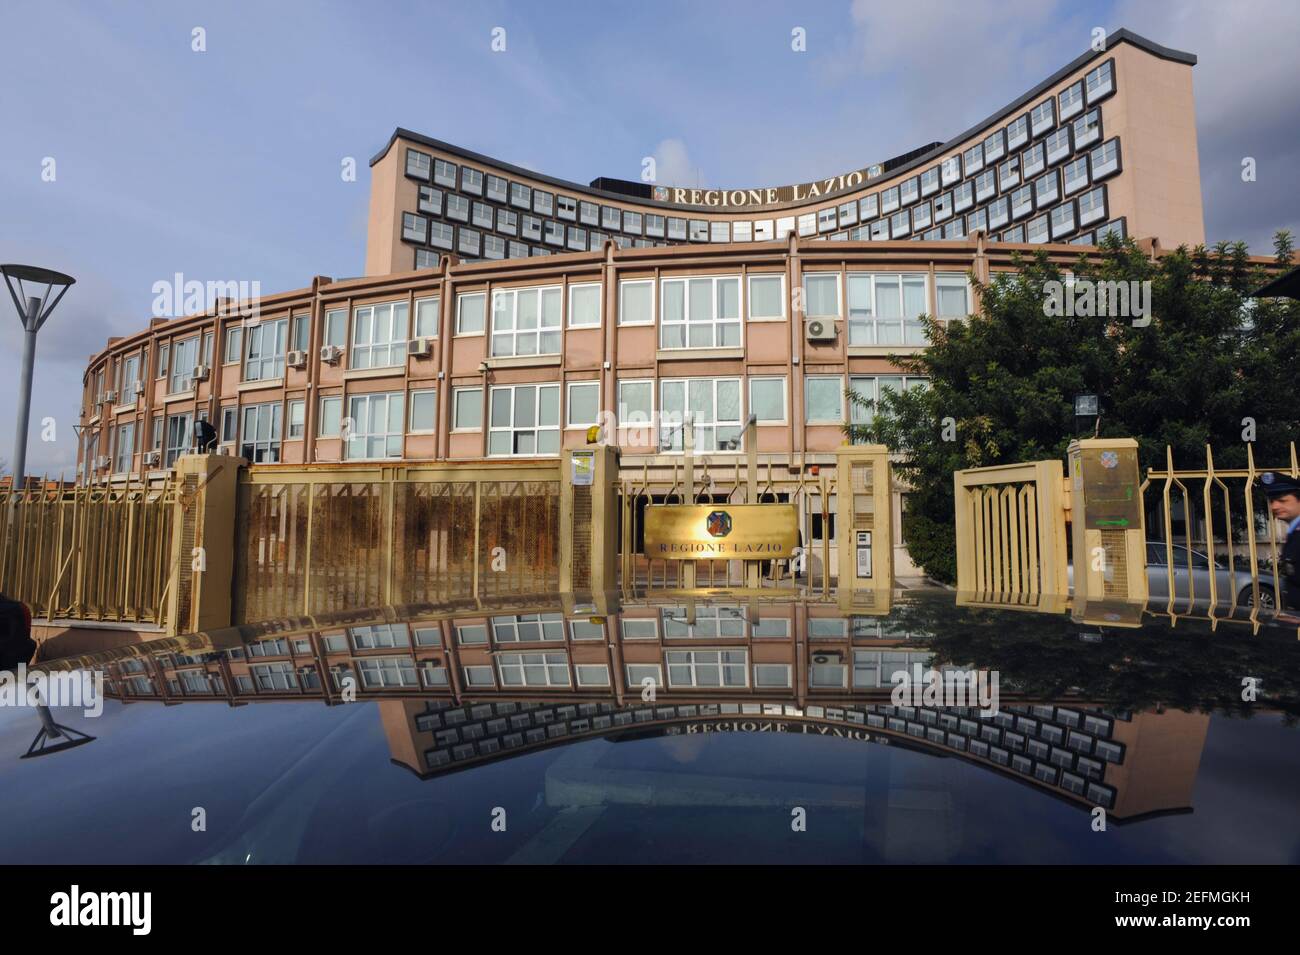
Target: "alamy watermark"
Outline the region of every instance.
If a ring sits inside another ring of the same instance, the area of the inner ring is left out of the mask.
[[[205,282],[186,278],[178,271],[170,280],[160,280],[152,284],[152,316],[158,318],[168,318],[181,315],[202,314],[221,306],[223,315],[235,315],[256,321],[260,313],[261,284],[259,280],[212,280]]]
[[[103,687],[104,677],[102,671],[61,671],[48,674],[40,670],[30,674],[25,663],[19,663],[15,671],[0,671],[0,707],[28,707],[35,708],[40,706],[81,708],[85,717],[97,717],[102,714],[104,699]]]
[[[1131,319],[1132,327],[1145,327],[1151,323],[1151,281],[1096,281],[1088,279],[1075,279],[1069,282],[1049,281],[1044,283],[1044,314],[1051,317],[1102,317]]]
[[[891,693],[891,701],[894,706],[957,707],[979,707],[981,717],[993,717],[999,712],[999,671],[951,668],[942,670],[931,669],[925,670],[919,662],[912,666],[911,672],[904,670],[895,671],[890,678],[895,685]]]

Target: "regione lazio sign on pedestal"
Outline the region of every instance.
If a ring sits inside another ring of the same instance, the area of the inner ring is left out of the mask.
[[[646,507],[644,531],[646,557],[687,560],[722,558],[727,559],[767,559],[791,557],[798,542],[797,510],[793,504],[752,504],[732,505],[703,504],[699,505],[654,505]]]

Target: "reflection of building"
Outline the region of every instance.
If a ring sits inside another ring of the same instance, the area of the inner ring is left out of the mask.
[[[624,476],[663,475],[683,454],[683,416],[692,414],[697,452],[744,465],[744,424],[754,415],[761,464],[776,464],[776,493],[790,495],[795,477],[831,463],[846,420],[864,423],[872,413],[843,399],[847,389],[875,402],[881,393],[925,384],[905,376],[889,357],[924,349],[923,313],[943,322],[963,319],[977,306],[967,275],[983,280],[1014,267],[1013,254],[1042,249],[1065,269],[1109,232],[1175,247],[1204,239],[1189,56],[1120,31],[1102,52],[1088,52],[1009,105],[948,142],[828,180],[783,188],[700,192],[602,179],[588,186],[564,182],[400,130],[373,163],[366,275],[261,297],[257,319],[218,310],[163,320],[110,343],[91,360],[84,377],[82,480],[157,477],[186,449],[196,420],[214,423],[221,448],[262,465],[548,457],[585,442],[587,428],[600,423],[622,450]],[[892,509],[899,570],[910,570],[901,542],[901,499],[895,494]],[[835,532],[812,521],[800,529],[807,543]]]
[[[317,700],[336,705],[355,690],[355,699],[377,701],[393,759],[421,776],[431,776],[598,735],[751,732],[805,733],[901,746],[936,755],[959,757],[1081,804],[1104,806],[1123,818],[1187,808],[1209,717],[1178,712],[1113,713],[1085,701],[1003,703],[995,717],[981,718],[977,709],[891,705],[892,673],[930,660],[924,635],[901,630],[887,618],[842,616],[835,605],[798,602],[747,605],[641,603],[601,618],[553,612],[464,613],[269,636],[238,647],[205,653],[134,654],[105,664],[109,694],[125,701],[224,701],[230,704]]]

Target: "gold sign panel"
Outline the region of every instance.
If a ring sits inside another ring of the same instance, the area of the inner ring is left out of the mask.
[[[791,557],[798,542],[797,510],[794,504],[751,504],[651,505],[645,509],[645,557],[683,560],[722,559],[767,559]]]

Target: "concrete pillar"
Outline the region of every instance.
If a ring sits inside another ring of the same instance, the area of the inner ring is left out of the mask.
[[[170,635],[217,629],[231,625],[236,535],[238,475],[243,459],[226,454],[183,455],[175,463],[175,478],[179,486],[172,531],[172,567],[165,622]]]
[[[560,591],[565,594],[576,590],[598,593],[617,588],[618,528],[618,450],[611,446],[593,445],[585,448],[564,450],[561,462],[561,491],[560,508],[561,550],[559,563]]]

